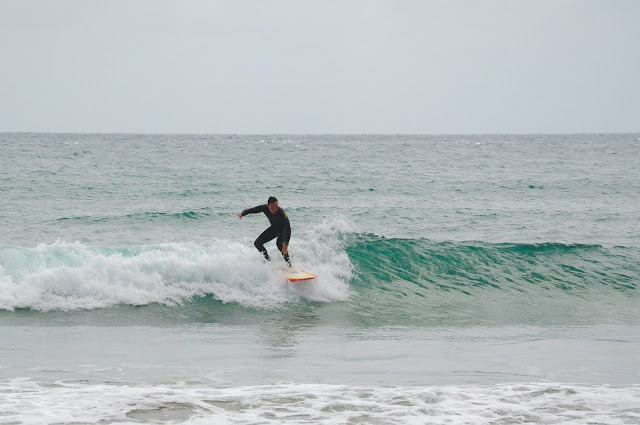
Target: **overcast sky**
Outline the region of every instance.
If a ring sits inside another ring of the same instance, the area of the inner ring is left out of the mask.
[[[369,0],[142,1],[35,0],[0,0],[0,131],[75,132],[226,133],[527,133],[640,132],[640,1],[516,0],[493,1]]]

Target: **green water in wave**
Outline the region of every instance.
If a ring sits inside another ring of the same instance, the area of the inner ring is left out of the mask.
[[[358,294],[354,309],[372,322],[399,324],[480,324],[497,325],[511,323],[547,325],[564,323],[576,325],[604,321],[636,322],[638,317],[638,286],[640,282],[640,249],[619,247],[606,248],[599,246],[551,244],[440,243],[421,239],[389,239],[371,235],[353,236],[347,250],[355,268],[355,276],[351,284]]]

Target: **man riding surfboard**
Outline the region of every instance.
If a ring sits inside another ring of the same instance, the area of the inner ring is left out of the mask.
[[[265,243],[270,241],[277,237],[276,244],[290,268],[291,266],[288,251],[288,246],[291,234],[291,229],[289,220],[286,211],[278,206],[278,201],[275,197],[271,196],[268,200],[267,204],[260,205],[250,209],[246,209],[240,213],[236,213],[239,219],[249,214],[260,213],[264,213],[269,220],[271,226],[268,228],[255,240],[254,245],[264,256],[266,260],[270,261],[270,257],[264,245]]]

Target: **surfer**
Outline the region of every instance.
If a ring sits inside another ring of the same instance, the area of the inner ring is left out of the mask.
[[[267,261],[270,261],[270,257],[264,245],[266,243],[277,237],[276,244],[290,268],[291,266],[288,251],[288,246],[291,234],[291,229],[289,220],[286,211],[278,206],[278,200],[272,196],[268,198],[268,203],[244,210],[240,213],[236,213],[239,219],[249,214],[260,213],[264,213],[267,217],[271,225],[255,240],[254,245],[264,256]]]

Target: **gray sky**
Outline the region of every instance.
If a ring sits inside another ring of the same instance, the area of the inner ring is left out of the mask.
[[[176,1],[0,0],[0,131],[206,133],[510,133],[640,132],[640,1],[517,0],[489,1],[374,0]]]

